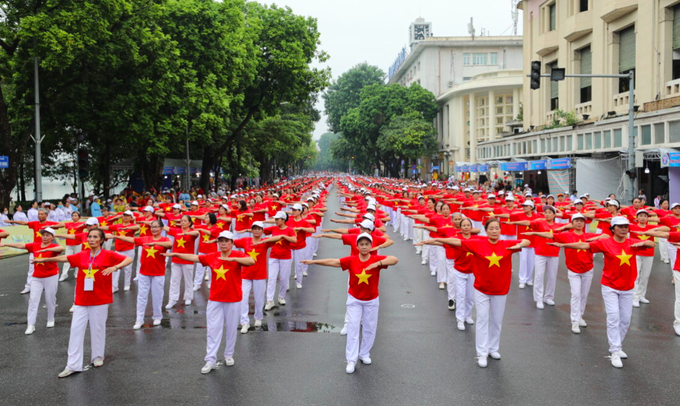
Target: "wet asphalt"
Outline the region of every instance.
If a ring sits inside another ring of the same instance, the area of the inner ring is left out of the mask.
[[[27,255],[0,260],[0,405],[53,403],[74,405],[163,404],[329,405],[500,404],[508,405],[583,404],[616,405],[641,404],[677,404],[680,394],[680,340],[672,329],[674,296],[670,267],[656,259],[647,296],[651,303],[635,310],[624,348],[629,356],[621,370],[611,367],[608,359],[605,317],[600,290],[601,258],[596,258],[596,272],[585,317],[589,325],[580,335],[571,334],[569,319],[569,284],[562,259],[554,307],[535,310],[531,289],[518,290],[516,271],[505,311],[501,344],[502,361],[491,360],[485,370],[475,364],[474,325],[463,332],[456,330],[455,315],[446,308],[446,292],[439,290],[427,267],[421,265],[409,243],[398,238],[389,228],[397,243],[382,253],[397,256],[401,263],[383,272],[380,288],[380,312],[376,342],[371,354],[373,365],[359,365],[353,375],[345,374],[345,338],[339,334],[344,318],[347,276],[338,269],[312,266],[301,290],[291,288],[286,304],[266,313],[263,328],[237,336],[234,367],[221,366],[207,376],[200,373],[205,354],[207,289],[203,287],[190,307],[182,303],[164,314],[163,325],[151,328],[150,307],[143,330],[133,331],[137,287],[116,293],[108,316],[105,365],[61,380],[56,377],[66,362],[74,279],[59,283],[56,328],[45,329],[46,311],[41,305],[35,334],[24,336],[28,295],[18,295],[25,281]],[[323,240],[316,258],[345,257],[350,250],[335,240]],[[330,214],[339,207],[333,193],[329,199]],[[89,359],[89,332],[85,341],[85,359]]]

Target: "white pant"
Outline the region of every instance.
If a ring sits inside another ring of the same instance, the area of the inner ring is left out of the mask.
[[[584,273],[576,273],[568,270],[568,276],[570,284],[571,296],[571,308],[570,317],[571,323],[578,323],[583,316],[586,306],[587,300],[593,277],[593,269]]]
[[[419,243],[423,241],[424,231],[426,230],[419,228],[414,228],[413,231],[413,243],[415,244]],[[422,247],[418,246],[414,248],[416,248],[416,254],[419,255],[422,251]]]
[[[76,305],[73,314],[69,340],[67,368],[74,371],[82,371],[83,367],[84,343],[85,333],[88,323],[90,327],[91,349],[91,362],[98,358],[104,359],[106,330],[106,324],[109,304],[96,306],[80,306]]]
[[[634,292],[634,300],[638,300],[641,298],[646,298],[647,291],[649,279],[651,272],[653,264],[654,258],[653,256],[636,256],[637,268],[638,274],[635,285]]]
[[[432,245],[430,247],[429,245],[428,259],[430,272],[436,274],[438,267],[438,261],[437,250],[440,246]]]
[[[426,263],[429,259],[430,251],[430,245],[424,245],[423,244],[421,253],[422,255],[422,259],[426,261]],[[430,239],[432,238],[428,230],[423,230],[423,238],[426,239]]]
[[[501,330],[507,295],[487,295],[475,289],[474,291],[477,314],[476,327],[476,351],[478,357],[486,357],[492,352],[497,352],[499,349]]]
[[[370,351],[373,345],[377,328],[379,307],[379,297],[372,300],[366,301],[359,300],[348,294],[347,303],[346,301],[347,309],[346,316],[348,319],[348,324],[346,350],[346,358],[347,362],[357,362],[359,355],[363,358],[370,357]],[[359,345],[360,327],[362,334],[361,345]]]
[[[633,290],[625,291],[616,290],[602,284],[602,293],[605,305],[607,324],[607,335],[610,348],[609,349],[610,353],[616,353],[622,349],[622,344],[630,325],[634,292]]]
[[[131,264],[124,267],[119,270],[113,272],[112,283],[112,287],[114,291],[119,289],[119,276],[121,271],[124,271],[124,286],[127,287],[131,285],[132,264]],[[134,260],[135,252],[133,248],[132,250],[122,251],[117,253],[125,256]]]
[[[63,255],[69,256],[70,255],[74,255],[80,252],[82,248],[80,244],[78,245],[70,246],[66,245],[65,251]],[[67,274],[71,267],[69,262],[65,262],[62,269],[62,274],[68,275]]]
[[[436,248],[436,263],[437,283],[447,282],[448,278],[448,270],[446,266],[446,254],[444,246],[432,246]]]
[[[671,267],[671,271],[673,272],[673,265],[674,267],[676,261],[677,253],[678,248],[672,244],[668,244],[668,247],[669,259]]]
[[[298,250],[292,250],[292,257],[293,265],[295,269],[296,282],[300,284],[302,283],[303,275],[304,272],[307,272],[308,265],[301,263],[300,261],[308,259],[310,253],[309,246],[307,246]]]
[[[674,315],[674,327],[680,326],[680,271],[672,271],[673,276],[675,284],[674,283],[675,289],[675,294]]]
[[[391,222],[393,227],[393,231],[396,233],[400,228],[400,222],[401,218],[400,209],[395,210],[397,211],[392,210],[394,211],[391,213]]]
[[[241,313],[241,324],[250,324],[249,319],[249,299],[251,287],[253,291],[254,303],[254,320],[263,320],[263,310],[265,298],[266,280],[258,280],[242,279],[242,290]]]
[[[213,363],[217,362],[217,354],[221,341],[226,323],[226,330],[227,340],[224,353],[225,358],[233,356],[237,335],[237,331],[241,302],[218,302],[209,300],[207,306],[206,312],[207,326],[207,343],[205,361]]]
[[[456,300],[456,279],[454,266],[455,264],[455,260],[446,258],[445,263],[447,275],[446,283],[447,291],[447,300]]]
[[[520,252],[520,266],[519,279],[520,283],[526,283],[532,280],[534,264],[535,260],[535,253],[534,248],[529,247],[525,248],[522,248]]]
[[[25,283],[25,288],[30,290],[31,286],[32,276],[34,272],[34,265],[32,262],[34,258],[34,257],[33,253],[29,253],[29,259],[28,257],[29,262],[29,266],[27,276],[26,285]]]
[[[658,238],[659,248],[659,253],[660,257],[663,262],[671,260],[669,258],[669,244],[666,238]],[[673,263],[672,265],[671,263],[671,269],[672,267]]]
[[[28,306],[27,319],[27,325],[35,325],[36,323],[37,314],[43,290],[45,291],[45,301],[47,308],[47,322],[54,321],[54,316],[56,304],[56,297],[59,274],[44,278],[32,278],[31,283],[31,287]]]
[[[137,263],[136,264],[136,275],[140,275],[139,271],[140,271],[141,266],[143,249],[142,246],[138,246],[136,250]]]
[[[193,300],[193,264],[182,264],[172,263],[171,268],[171,275],[169,293],[169,301],[174,301],[175,302],[179,301],[180,287],[182,277],[184,280],[184,300]]]
[[[464,273],[454,270],[456,291],[456,317],[457,321],[462,322],[471,317],[471,313],[475,298],[474,280],[475,280],[473,273]]]
[[[270,258],[268,264],[267,300],[268,301],[273,301],[275,291],[277,278],[279,281],[279,298],[285,298],[286,293],[289,283],[292,259],[282,259]]]
[[[477,221],[471,220],[473,227],[479,229],[480,231],[479,235],[482,236],[487,236],[486,231],[484,227],[484,225],[482,221]]]
[[[543,301],[545,299],[553,300],[554,296],[559,262],[559,257],[551,257],[539,255],[535,255],[535,268],[533,294],[535,302]],[[544,278],[545,280],[545,295],[544,292]]]
[[[141,274],[138,274],[138,284],[137,307],[136,322],[143,322],[148,300],[149,289],[151,290],[152,300],[153,320],[162,320],[162,306],[164,291],[165,276],[149,276]]]
[[[196,263],[195,274],[193,283],[194,287],[200,287],[203,283],[206,271],[208,271],[209,273],[210,268],[206,266],[204,266],[199,262],[200,263]],[[200,254],[198,255],[204,255],[202,254],[198,253]]]

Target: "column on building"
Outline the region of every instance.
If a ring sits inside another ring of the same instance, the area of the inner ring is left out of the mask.
[[[476,147],[476,98],[474,92],[469,94],[469,102],[468,106],[469,112],[469,137],[464,143],[462,150],[463,161],[468,162],[473,161],[474,154],[472,152]],[[470,156],[467,156],[467,147],[470,151]]]
[[[488,132],[486,138],[487,140],[491,140],[495,139],[496,117],[496,95],[495,90],[491,89],[488,93],[488,101],[489,99],[488,107],[489,111],[488,118]]]
[[[520,89],[515,88],[514,90],[513,88],[513,115],[512,120],[514,121],[518,115],[520,111]]]

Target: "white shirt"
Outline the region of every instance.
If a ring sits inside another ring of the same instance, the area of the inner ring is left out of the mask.
[[[13,219],[16,221],[23,221],[25,222],[29,221],[26,215],[23,211],[16,211],[13,216]]]
[[[28,221],[38,221],[38,210],[33,208],[32,208],[27,211]]]
[[[6,222],[9,220],[9,217],[5,214],[0,214],[0,226],[4,227],[8,227],[13,225]]]

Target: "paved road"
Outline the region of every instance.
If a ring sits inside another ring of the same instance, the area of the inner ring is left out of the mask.
[[[205,350],[205,307],[208,291],[201,291],[194,305],[167,312],[162,326],[133,331],[136,290],[118,293],[108,314],[106,365],[59,381],[55,376],[65,367],[74,280],[60,283],[55,329],[45,329],[46,310],[40,309],[36,333],[25,337],[27,296],[19,296],[25,276],[27,256],[0,260],[0,404],[36,403],[79,404],[214,404],[301,405],[503,404],[508,405],[568,404],[676,404],[680,396],[680,339],[672,330],[674,294],[668,265],[654,267],[648,298],[652,303],[634,311],[632,325],[623,347],[630,356],[622,370],[612,368],[608,360],[604,313],[599,282],[593,284],[585,317],[590,325],[579,336],[570,333],[568,284],[565,268],[561,265],[555,306],[541,311],[534,309],[531,290],[517,290],[516,276],[508,299],[501,345],[502,361],[489,360],[489,367],[483,370],[475,364],[474,327],[462,333],[456,329],[454,314],[446,309],[446,293],[439,290],[426,268],[421,266],[408,243],[400,241],[384,252],[399,256],[400,264],[384,272],[381,282],[381,310],[372,366],[359,365],[353,375],[345,374],[344,337],[340,336],[346,297],[346,275],[337,269],[311,267],[302,290],[291,289],[288,303],[265,316],[265,329],[238,336],[234,367],[223,367],[206,376],[200,374]],[[348,250],[336,241],[324,240],[318,258],[346,256]],[[601,269],[601,260],[596,260],[596,281]],[[329,200],[331,212],[337,208],[337,200]],[[86,359],[89,355],[89,338],[86,338]]]

